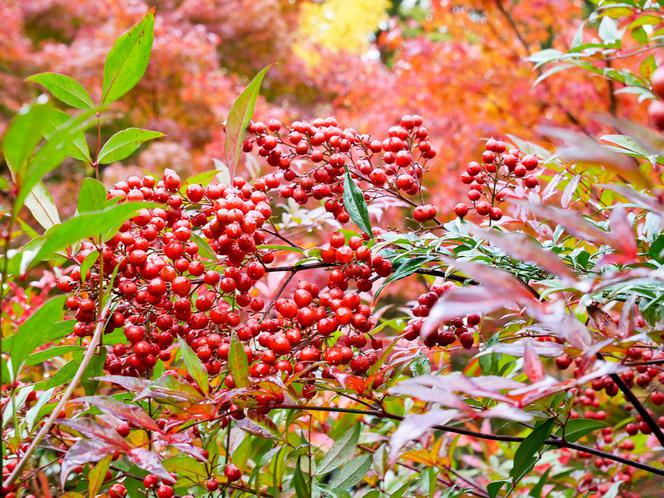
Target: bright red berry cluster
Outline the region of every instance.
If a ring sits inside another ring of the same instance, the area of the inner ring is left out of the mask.
[[[517,149],[508,147],[506,143],[500,140],[490,139],[485,144],[486,149],[482,155],[482,164],[472,161],[467,165],[466,170],[461,176],[461,181],[469,186],[468,197],[470,204],[460,203],[455,206],[454,211],[459,218],[463,218],[473,211],[479,216],[488,217],[494,221],[500,220],[504,213],[498,205],[510,196],[515,195],[516,188],[534,189],[539,185],[539,181],[534,172],[539,164],[539,159],[533,155],[525,155]]]
[[[447,321],[434,332],[424,338],[425,345],[429,347],[439,346],[448,347],[458,342],[464,349],[470,349],[474,343],[474,329],[479,325],[481,318],[479,314],[472,313],[464,317],[458,317]],[[413,307],[412,312],[415,318],[409,321],[404,330],[404,339],[413,340],[419,337],[424,320],[429,314],[431,309],[441,296],[454,287],[453,283],[447,282],[441,285],[435,285],[427,292],[422,294],[418,297],[417,304]]]
[[[429,133],[419,115],[406,115],[401,118],[399,125],[389,127],[387,139],[379,140],[350,128],[340,128],[335,118],[315,119],[311,123],[297,121],[287,128],[280,121],[273,119],[267,124],[260,122],[251,123],[249,127],[250,136],[244,141],[243,149],[246,153],[257,149],[258,155],[266,158],[268,164],[279,169],[285,184],[279,188],[280,197],[291,198],[301,206],[312,198],[325,201],[324,206],[341,224],[350,220],[342,199],[345,170],[349,169],[354,179],[358,181],[367,199],[388,195],[401,199],[406,195],[412,196],[420,192],[422,175],[426,171],[427,161],[437,155],[428,139]],[[427,205],[415,207],[414,218],[420,222],[434,218],[436,214],[435,206]],[[280,183],[276,175],[266,175],[263,181],[273,189]],[[313,168],[304,170],[302,164],[313,164]]]

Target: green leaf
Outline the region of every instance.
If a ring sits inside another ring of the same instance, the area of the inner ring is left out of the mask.
[[[205,239],[201,237],[197,234],[192,232],[191,237],[192,241],[198,245],[199,249],[199,255],[209,260],[213,261],[217,261],[217,256],[216,254],[209,245]]]
[[[109,103],[118,100],[138,83],[144,74],[148,66],[153,42],[154,20],[154,11],[150,10],[143,19],[116,40],[105,61],[102,90],[102,103]]]
[[[310,496],[307,484],[305,480],[304,475],[301,469],[300,460],[298,456],[295,470],[293,475],[292,482],[292,486],[296,493],[296,498],[307,498]]]
[[[373,237],[368,210],[363,193],[352,179],[348,168],[346,168],[344,183],[344,190],[343,194],[344,206],[352,221],[362,230],[371,237]]]
[[[533,468],[537,460],[536,454],[544,444],[544,442],[550,435],[554,425],[554,419],[551,418],[541,423],[521,442],[515,454],[514,459],[513,467],[509,474],[513,477],[513,482],[517,482]]]
[[[59,225],[54,226],[44,234],[41,245],[30,261],[28,267],[46,259],[49,259],[59,251],[79,241],[117,228],[125,221],[130,218],[140,209],[153,207],[157,204],[142,202],[127,202],[127,203],[111,206],[99,211],[83,213]]]
[[[102,210],[105,206],[107,195],[106,187],[100,182],[92,178],[85,178],[83,181],[79,190],[77,210],[80,213]]]
[[[61,222],[57,208],[54,203],[52,196],[46,187],[42,182],[38,182],[26,197],[25,202],[25,206],[29,209],[33,216],[44,229],[48,229]]]
[[[178,337],[182,358],[185,364],[185,366],[188,372],[206,396],[208,393],[208,374],[206,369],[196,354],[182,337]]]
[[[237,387],[246,387],[250,386],[249,377],[248,359],[242,343],[239,340],[235,331],[233,331],[232,335],[228,361],[230,372]]]
[[[3,139],[2,152],[15,181],[20,187],[24,176],[30,156],[46,131],[54,109],[49,104],[36,103],[22,107],[10,123]]]
[[[346,463],[353,455],[359,438],[361,428],[361,424],[355,424],[352,430],[345,431],[323,458],[317,468],[317,474],[322,475],[331,471]]]
[[[84,388],[86,395],[90,396],[95,394],[99,384],[99,380],[92,380],[103,374],[103,370],[107,354],[107,350],[102,347],[100,354],[95,354],[86,368],[81,379],[81,384]]]
[[[50,389],[52,388],[59,387],[69,382],[74,376],[81,362],[81,357],[79,357],[71,360],[61,368],[51,377],[42,380],[35,384],[35,389],[40,390]]]
[[[66,152],[66,156],[88,163],[92,163],[89,149],[83,129],[81,130],[71,139],[71,143],[65,146]],[[49,124],[48,130],[44,135],[45,140],[50,140],[53,135],[72,118],[69,114],[56,109],[54,111]]]
[[[73,330],[74,324],[77,322],[74,320],[65,320],[54,323],[43,332],[43,336],[40,345],[56,340],[71,334]],[[6,351],[11,351],[14,340],[17,336],[17,334],[15,334],[3,339],[3,345]]]
[[[550,472],[553,467],[548,467],[544,473],[539,479],[537,483],[530,489],[529,496],[535,498],[542,498],[542,493],[544,485],[548,482]]]
[[[253,115],[256,101],[258,97],[263,79],[270,66],[266,66],[254,77],[250,83],[236,99],[233,104],[230,110],[227,118],[225,127],[226,137],[224,147],[226,157],[226,161],[231,171],[231,176],[233,176],[241,154],[243,141],[250,121]]]
[[[498,481],[495,481],[487,485],[487,490],[489,497],[490,498],[495,498],[497,497],[499,492],[505,484],[509,484],[508,481],[502,480]]]
[[[21,324],[13,338],[11,344],[8,348],[12,362],[12,371],[14,380],[18,371],[30,353],[39,346],[47,342],[49,329],[48,324],[52,324],[61,320],[63,316],[63,309],[66,296],[59,296],[51,299],[45,303],[33,314],[24,322]]]
[[[76,352],[76,353],[80,352],[84,349],[82,346],[74,345],[69,346],[57,346],[30,354],[26,360],[26,365],[38,365],[54,357],[60,357],[66,354]]]
[[[608,424],[604,422],[592,419],[582,418],[570,419],[566,425],[564,433],[566,441],[574,442],[591,433],[602,428],[607,427]],[[562,435],[562,429],[557,432]]]
[[[417,256],[404,260],[399,264],[395,266],[394,272],[385,280],[377,291],[374,300],[378,297],[384,288],[391,283],[411,275],[421,268],[427,263],[436,259],[434,256],[428,255],[424,255],[420,256]]]
[[[331,478],[329,483],[330,487],[335,488],[347,489],[351,488],[361,481],[366,475],[372,464],[372,460],[370,455],[363,455],[349,462],[345,465]]]
[[[123,160],[131,155],[145,142],[164,136],[164,134],[160,132],[135,128],[128,128],[114,134],[103,146],[98,155],[97,162],[100,164],[107,164]]]
[[[54,132],[28,163],[23,172],[23,176],[18,183],[20,188],[14,207],[16,213],[20,210],[27,196],[36,184],[48,173],[59,166],[71,150],[71,144],[79,137],[81,132],[89,127],[94,122],[90,119],[96,109],[89,109],[69,119]],[[53,124],[54,114],[49,114],[43,129]],[[37,134],[35,130],[29,130],[29,133]]]
[[[85,283],[87,273],[92,266],[97,260],[99,256],[99,252],[96,250],[94,250],[85,257],[81,264],[80,269],[80,273],[81,283]]]
[[[114,454],[109,454],[99,461],[90,471],[88,475],[89,484],[88,488],[90,497],[96,496],[102,485],[105,479],[105,475],[109,468]]]
[[[90,96],[83,86],[76,80],[68,76],[61,74],[49,72],[44,72],[27,77],[27,81],[35,82],[43,86],[55,97],[67,105],[80,109],[90,108],[94,105]]]

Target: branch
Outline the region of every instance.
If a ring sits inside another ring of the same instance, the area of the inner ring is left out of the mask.
[[[647,410],[629,387],[617,373],[609,374],[609,376],[622,392],[625,397],[635,408],[643,420],[649,427],[658,440],[661,446],[664,447],[664,434],[659,426]]]
[[[10,486],[15,480],[42,440],[48,433],[78,385],[94,354],[105,328],[105,324],[110,308],[111,300],[109,299],[99,315],[92,339],[80,364],[72,380],[63,394],[58,403],[45,423],[35,437],[27,450],[17,464],[14,470],[4,483],[5,486]],[[18,432],[18,426],[14,430]]]
[[[550,437],[544,441],[545,444],[559,448],[566,448],[587,453],[639,469],[660,476],[664,476],[664,470],[590,447],[568,442],[562,439],[555,437]],[[388,413],[384,411],[364,410],[352,408],[345,408],[307,405],[284,404],[273,407],[279,409],[293,409],[332,412],[338,412],[359,414],[402,421],[404,417]],[[515,436],[501,435],[479,432],[457,427],[446,425],[436,425],[431,428],[441,431],[458,434],[481,439],[505,442],[521,442],[526,438]]]

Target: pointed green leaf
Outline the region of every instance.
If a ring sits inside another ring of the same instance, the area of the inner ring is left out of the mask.
[[[8,348],[12,363],[12,372],[15,378],[17,373],[25,360],[34,349],[48,340],[49,336],[49,325],[62,320],[64,304],[66,296],[59,296],[51,299],[45,303],[21,325],[16,333],[12,338],[10,346],[4,345]]]
[[[92,178],[85,178],[83,181],[79,190],[77,209],[79,213],[84,213],[92,211],[96,211],[104,209],[107,195],[106,187],[100,182]]]
[[[346,169],[344,183],[344,190],[343,194],[344,206],[352,221],[363,231],[371,237],[373,237],[369,215],[367,205],[362,192],[352,178],[347,167]]]
[[[536,454],[544,444],[544,442],[550,435],[554,425],[554,419],[548,419],[536,427],[520,444],[515,454],[514,459],[513,467],[510,473],[514,482],[517,482],[533,468],[537,460]]]
[[[591,433],[602,428],[607,427],[608,424],[604,422],[592,419],[582,418],[570,419],[566,425],[564,433],[566,441],[574,442]],[[559,435],[562,435],[562,431],[558,431]]]
[[[264,77],[270,66],[267,66],[260,71],[243,91],[235,100],[229,112],[226,122],[225,128],[226,136],[224,150],[225,148],[226,161],[231,171],[231,176],[233,176],[241,154],[243,141],[250,121],[253,115],[256,101],[260,91],[260,87]]]
[[[154,20],[154,11],[150,10],[143,19],[116,40],[105,61],[102,91],[102,103],[109,103],[118,100],[138,83],[144,74],[148,66],[153,42]]]
[[[50,105],[42,103],[35,103],[22,107],[10,123],[3,139],[2,152],[11,172],[15,182],[20,186],[30,157],[46,131],[51,116],[54,110]]]
[[[98,250],[94,250],[85,257],[80,266],[80,274],[81,282],[85,284],[86,276],[88,272],[92,266],[97,260],[99,256]]]
[[[83,109],[89,108],[94,105],[90,96],[83,86],[76,80],[68,76],[61,74],[49,72],[45,72],[30,76],[26,80],[40,84],[44,87],[55,97],[64,103],[72,107]]]
[[[248,387],[250,383],[249,380],[249,372],[247,355],[242,344],[239,340],[234,330],[232,335],[228,361],[230,372],[237,387]]]
[[[188,372],[206,396],[209,388],[208,381],[208,373],[205,367],[194,351],[191,348],[182,337],[178,337],[182,359]]]
[[[63,124],[50,136],[48,140],[32,157],[25,168],[23,176],[19,184],[20,190],[14,205],[15,212],[19,211],[27,196],[36,184],[48,173],[59,166],[71,150],[71,144],[79,137],[81,132],[91,126],[93,122],[90,118],[95,113],[95,109],[89,109],[69,119]],[[52,114],[48,115],[45,127],[52,123]],[[36,133],[33,129],[28,133]]]
[[[123,160],[131,155],[145,142],[164,136],[164,134],[160,132],[135,128],[129,128],[118,132],[109,138],[100,151],[97,160],[98,164],[107,164]]]
[[[296,498],[309,498],[310,495],[307,484],[305,480],[304,475],[301,469],[300,458],[298,456],[295,470],[293,475],[292,482],[292,486],[296,493]]]
[[[66,146],[66,155],[77,160],[89,163],[92,162],[88,145],[85,136],[84,131],[81,130],[72,138],[71,143]],[[50,140],[53,135],[57,132],[59,128],[65,125],[72,117],[66,113],[56,109],[53,113],[48,129],[44,136],[45,140]]]
[[[50,258],[59,251],[77,242],[118,227],[125,221],[130,218],[140,209],[154,207],[155,203],[135,202],[128,202],[122,204],[111,206],[99,211],[83,213],[59,225],[54,226],[44,234],[42,245],[36,252],[30,262],[29,266]]]
[[[29,209],[33,216],[44,229],[48,229],[61,222],[57,208],[54,203],[52,196],[46,187],[42,182],[38,182],[27,196],[25,200],[25,206]]]
[[[366,475],[370,468],[372,463],[372,459],[370,455],[363,455],[349,462],[338,470],[329,481],[330,487],[348,490],[360,482]]]
[[[317,468],[317,474],[322,475],[331,471],[346,463],[353,455],[359,438],[361,428],[361,424],[355,424],[352,430],[346,431],[335,443],[323,458]]]

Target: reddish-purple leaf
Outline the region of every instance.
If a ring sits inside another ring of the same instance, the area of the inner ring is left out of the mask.
[[[543,367],[533,345],[532,339],[526,339],[524,343],[524,355],[523,359],[524,363],[524,371],[531,382],[538,382],[544,378],[544,372]]]
[[[524,203],[520,201],[512,201],[516,204],[520,204],[525,206],[534,214],[540,218],[545,219],[560,225],[565,228],[568,233],[584,240],[600,244],[611,245],[612,241],[610,235],[596,227],[572,211],[536,204],[528,203]]]
[[[568,208],[575,193],[581,179],[581,175],[575,175],[569,182],[566,186],[561,196],[561,207]]]
[[[530,261],[551,273],[558,276],[574,280],[576,276],[572,270],[557,256],[553,253],[544,249],[533,239],[523,234],[483,230],[478,228],[472,228],[471,231],[502,250],[510,256],[518,260]]]
[[[613,190],[629,200],[643,208],[651,211],[656,214],[660,214],[664,209],[664,203],[661,202],[655,197],[638,192],[632,187],[628,185],[621,185],[605,184],[600,186],[607,189]]]
[[[143,448],[135,448],[130,451],[127,454],[128,459],[142,469],[161,478],[163,480],[168,483],[172,483],[176,482],[164,467],[160,456],[153,452]]]
[[[482,353],[489,353],[491,352],[507,354],[513,356],[520,357],[524,357],[525,343],[526,339],[520,339],[510,343],[499,343],[489,347]],[[564,347],[562,344],[550,341],[542,342],[537,341],[533,345],[536,354],[540,356],[555,357],[563,353]]]
[[[116,451],[117,447],[100,440],[93,440],[83,439],[78,441],[69,448],[63,459],[61,466],[61,484],[63,489],[67,478],[72,469],[77,466],[97,462],[107,455],[112,454]]]
[[[112,383],[120,386],[131,392],[140,392],[151,384],[150,380],[141,378],[117,375],[109,375],[97,377],[94,380]]]
[[[611,170],[633,182],[648,185],[649,181],[640,170],[637,162],[624,155],[613,152],[610,147],[602,145],[585,135],[564,129],[547,126],[540,126],[537,130],[544,135],[563,141],[564,145],[558,149],[559,156],[568,162],[600,164],[605,168]]]
[[[627,217],[625,210],[621,206],[617,206],[613,211],[610,218],[609,223],[612,241],[611,246],[619,253],[605,256],[602,260],[603,264],[611,263],[624,264],[628,264],[637,260],[638,250],[633,228]]]
[[[479,412],[479,415],[484,418],[498,418],[520,422],[529,422],[533,417],[528,413],[516,407],[503,403],[498,403],[498,404],[485,411]]]
[[[102,411],[113,415],[120,419],[132,423],[135,427],[157,431],[162,431],[157,424],[143,409],[136,405],[126,404],[117,400],[110,396],[91,396],[79,398],[75,401],[83,403],[84,402],[94,406]]]
[[[419,438],[435,425],[444,425],[454,418],[459,412],[456,410],[445,410],[435,409],[423,414],[412,414],[408,415],[400,422],[398,427],[391,437],[389,457],[392,462],[396,459],[402,447],[409,441]]]
[[[466,315],[470,313],[485,313],[508,305],[514,302],[511,296],[493,291],[482,285],[470,287],[456,287],[448,291],[443,298],[439,299],[433,307],[423,325],[421,332],[423,337],[427,337],[436,330],[439,325],[449,319]]]
[[[129,447],[125,440],[118,433],[114,428],[102,425],[101,421],[98,421],[86,418],[80,418],[76,419],[61,420],[60,424],[68,427],[78,432],[87,439],[100,440],[115,446],[119,449],[124,450],[128,449]]]
[[[433,389],[430,387],[415,384],[405,381],[390,388],[390,394],[403,395],[416,398],[426,402],[436,403],[442,405],[465,410],[469,408],[461,399],[461,398],[452,392],[447,390]]]

